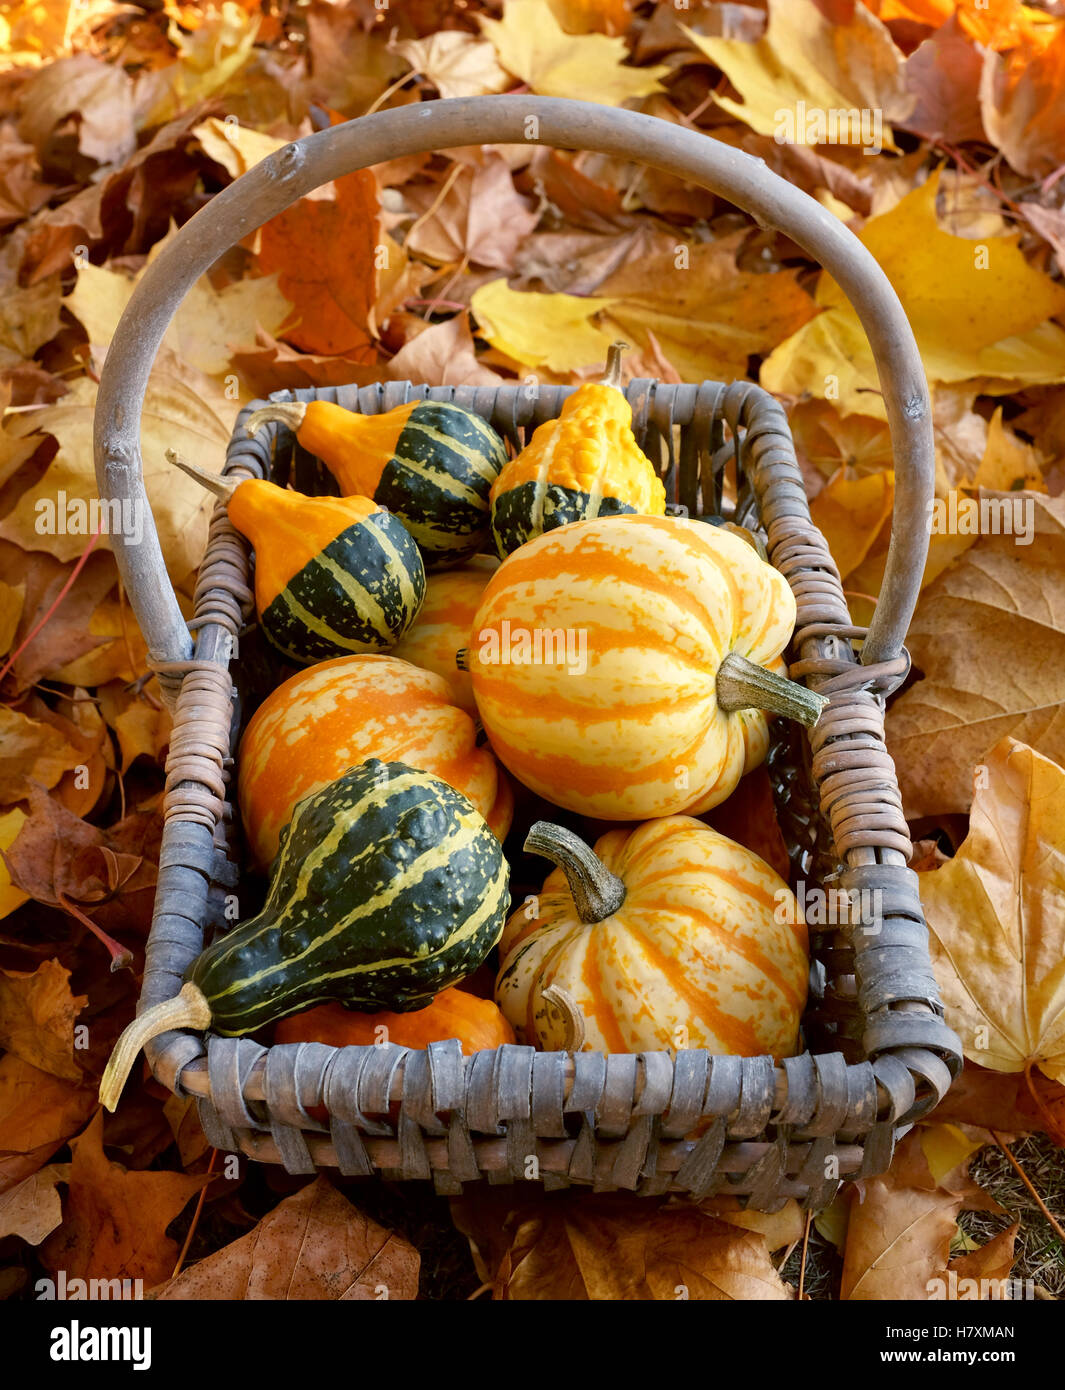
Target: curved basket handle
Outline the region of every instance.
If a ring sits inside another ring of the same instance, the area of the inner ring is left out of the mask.
[[[144,490],[139,447],[142,406],[152,363],[174,312],[195,281],[226,250],[308,192],[347,173],[404,155],[479,144],[535,144],[601,153],[641,162],[713,191],[750,213],[764,227],[783,232],[832,274],[855,309],[871,344],[883,393],[895,457],[897,485],[885,579],[861,657],[868,665],[898,657],[918,595],[928,546],[927,516],[934,485],[933,431],[927,385],[914,337],[896,294],[872,255],[833,215],[754,158],[702,134],[644,114],[576,100],[520,95],[440,100],[374,113],[302,138],[269,156],[217,195],[188,222],[143,275],[117,327],[100,380],[94,430],[95,465],[100,498],[129,500],[143,510],[145,526],[139,546],[114,536],[118,567],[154,663],[184,661],[192,652],[191,638],[168,577]]]

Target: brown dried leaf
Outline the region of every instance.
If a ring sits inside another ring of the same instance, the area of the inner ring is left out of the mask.
[[[886,1175],[863,1180],[851,1198],[840,1298],[846,1300],[928,1300],[933,1280],[945,1278],[957,1216],[962,1209],[1002,1210],[967,1175],[967,1158],[937,1182],[930,1172],[926,1149],[927,1131],[917,1127],[902,1142]]]
[[[906,86],[918,102],[907,118],[897,122],[901,128],[917,133],[928,139],[940,139],[956,145],[968,141],[986,141],[980,107],[980,84],[983,65],[981,54],[963,32],[956,16],[952,17],[925,40],[904,63]]]
[[[0,1046],[38,1068],[55,1076],[74,1081],[80,1080],[83,1072],[74,1055],[74,1020],[89,1000],[87,995],[73,996],[69,987],[70,972],[55,960],[46,960],[33,972],[0,971]]]
[[[713,242],[681,247],[687,258],[678,266],[678,250],[641,258],[611,275],[599,286],[598,295],[611,301],[605,312],[626,338],[646,348],[648,330],[653,332],[664,354],[686,381],[744,379],[750,355],[769,351],[813,317],[817,306],[800,287],[792,269],[763,274],[738,270],[734,256],[746,234],[740,232]]]
[[[0,1057],[0,1192],[6,1191],[40,1168],[63,1143],[81,1128],[97,1106],[96,1088],[81,1086],[41,1071],[13,1054]]]
[[[55,1184],[70,1182],[71,1164],[55,1164],[46,1166],[0,1195],[0,1239],[14,1234],[32,1245],[38,1245],[62,1222],[62,1203]]]
[[[426,328],[408,341],[389,363],[384,375],[393,380],[407,380],[432,386],[447,385],[499,385],[503,379],[477,360],[467,314],[463,311],[446,321]]]
[[[337,1300],[413,1300],[417,1294],[420,1257],[414,1248],[361,1213],[322,1176],[276,1206],[251,1232],[188,1269],[156,1292],[159,1300]]]
[[[550,1194],[517,1201],[512,1194],[488,1192],[452,1202],[453,1218],[469,1239],[494,1287],[493,1297],[512,1301],[578,1299],[603,1300],[786,1300],[794,1296],[771,1262],[765,1234],[731,1224],[731,1213],[720,1217],[690,1206],[621,1195],[591,1199],[583,1193]]]
[[[99,1108],[85,1132],[69,1142],[73,1153],[63,1225],[41,1247],[41,1262],[51,1273],[64,1269],[68,1278],[142,1278],[147,1286],[158,1284],[171,1273],[179,1251],[177,1243],[167,1238],[164,1231],[209,1179],[172,1172],[132,1172],[107,1158],[102,1147],[103,1110]]]
[[[117,580],[114,558],[107,552],[94,552],[81,570],[74,585],[16,661],[8,678],[15,677],[16,693],[44,678],[53,677],[60,667],[114,640],[90,632],[91,618]],[[0,540],[0,577],[9,584],[16,582],[25,587],[25,599],[11,647],[19,647],[53,607],[73,568],[44,551],[26,551],[14,542]]]
[[[28,797],[32,783],[48,789],[54,787],[64,773],[82,762],[82,753],[50,725],[27,717],[7,706],[0,706],[0,783],[3,802],[7,806]]]
[[[954,858],[934,873],[917,880],[929,927],[932,962],[950,1025],[959,1033],[966,1056],[993,1071],[1026,1071],[1034,1062],[1053,1081],[1065,1082],[1065,814],[1065,770],[1011,738],[1006,738],[989,753],[973,799],[969,834]]]
[[[479,165],[462,164],[447,182],[447,191],[441,199],[441,189],[434,184],[410,186],[405,191],[406,201],[419,214],[404,243],[407,249],[438,265],[466,259],[479,266],[508,268],[513,264],[520,243],[534,230],[540,215],[529,200],[516,192],[507,162],[496,152],[487,151]]]
[[[943,1121],[986,1125],[998,1131],[1024,1132],[1041,1130],[1047,1132],[1058,1145],[1065,1145],[1065,1086],[1035,1072],[1026,1077],[1016,1073],[993,1072],[966,1060],[963,1071],[935,1111]]]
[[[258,264],[265,274],[278,273],[278,284],[285,297],[296,306],[294,322],[281,336],[303,351],[346,355],[357,361],[372,361],[374,355],[367,328],[367,316],[374,299],[374,269],[379,210],[375,178],[369,170],[359,170],[336,181],[334,200],[304,199],[266,223],[261,230]]]
[[[76,175],[81,172],[71,161],[64,140],[55,138],[69,116],[77,116],[76,148],[87,158],[102,166],[125,162],[137,149],[131,80],[121,66],[101,61],[84,52],[46,65],[23,87],[20,104],[22,111],[18,134],[35,146],[44,168],[68,169]]]
[[[499,65],[493,44],[461,30],[443,30],[424,39],[395,42],[391,45],[394,51],[407,60],[414,72],[426,78],[437,90],[442,98],[492,94],[504,91],[511,83],[509,76]]]
[[[887,717],[888,745],[897,766],[907,817],[966,810],[971,803],[973,768],[982,764],[989,749],[1007,735],[1030,745],[1045,756],[1065,763],[1065,501],[1033,494],[980,493],[981,498],[1012,503],[1022,499],[1032,512],[1032,544],[1022,545],[1013,534],[983,535],[922,594],[907,636],[907,646],[922,677],[894,702]]]

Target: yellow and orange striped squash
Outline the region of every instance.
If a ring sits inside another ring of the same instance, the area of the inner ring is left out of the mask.
[[[624,515],[575,522],[529,542],[505,560],[489,582],[474,620],[466,659],[480,718],[498,758],[521,782],[556,805],[604,820],[635,820],[680,813],[699,814],[725,800],[743,774],[763,761],[769,738],[762,708],[726,713],[718,704],[717,671],[729,652],[771,670],[792,634],[797,608],[787,580],[742,540],[719,527],[677,518]]]
[[[559,827],[535,825],[526,847],[556,860],[540,894],[510,916],[501,938],[496,1000],[520,1042],[558,1051],[574,1046],[565,1014],[544,992],[552,986],[564,990],[584,1021],[583,1049],[616,1053],[704,1047],[715,1054],[791,1056],[797,1051],[808,982],[808,938],[799,905],[782,879],[757,856],[692,817],[674,816],[605,834],[595,845],[594,855],[579,841],[575,857]],[[606,910],[587,911],[582,902],[583,856],[620,880],[620,903],[598,921],[581,920]]]
[[[265,869],[277,853],[280,834],[298,802],[372,757],[387,762],[399,761],[440,778],[472,801],[501,841],[506,835],[512,815],[512,793],[489,748],[477,746],[474,720],[453,704],[448,687],[440,676],[388,655],[375,654],[322,662],[292,677],[269,695],[249,722],[240,746],[238,796],[246,837],[256,863]]]
[[[425,597],[417,616],[400,641],[392,648],[391,655],[438,674],[446,681],[454,704],[476,717],[476,708],[469,674],[456,666],[455,651],[467,646],[471,627],[485,587],[499,563],[495,557],[476,556],[460,567],[428,575]]]

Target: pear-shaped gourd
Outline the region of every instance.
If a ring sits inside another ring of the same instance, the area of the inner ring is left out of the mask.
[[[507,457],[502,439],[482,417],[451,402],[413,401],[378,415],[364,415],[323,400],[269,403],[247,419],[246,428],[253,435],[265,422],[282,421],[294,431],[300,445],[319,458],[335,477],[342,494],[365,494],[397,516],[413,536],[429,571],[460,564],[483,549],[489,535],[489,491]]]
[[[508,869],[499,842],[467,798],[439,779],[399,762],[384,763],[374,758],[300,802],[283,834],[264,909],[213,943],[189,966],[180,995],[141,1013],[119,1038],[101,1082],[100,1101],[113,1110],[137,1052],[156,1035],[174,1028],[208,1029],[226,1036],[240,1036],[314,1005],[337,1000],[357,1010],[403,1012],[424,1007],[441,991],[477,969],[500,936],[508,903]]]
[[[416,616],[425,594],[425,571],[419,552],[403,525],[367,497],[308,497],[264,480],[250,478],[234,481],[207,473],[167,450],[168,459],[225,501],[230,522],[251,541],[255,551],[255,600],[260,623],[271,644],[292,663],[302,665],[352,654],[388,650],[400,639]]]

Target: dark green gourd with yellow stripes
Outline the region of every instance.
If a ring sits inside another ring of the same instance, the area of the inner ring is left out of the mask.
[[[302,665],[349,655],[389,650],[403,635],[418,613],[425,594],[425,571],[418,549],[405,527],[385,509],[365,497],[307,497],[263,480],[247,479],[235,483],[193,468],[171,452],[171,460],[226,500],[229,520],[255,547],[255,596],[260,625],[272,645],[291,663]]]
[[[364,494],[399,517],[417,543],[427,570],[456,566],[484,548],[489,534],[491,488],[507,458],[501,437],[478,415],[449,402],[413,401],[379,415],[363,415],[323,400],[306,403],[271,403],[249,417],[246,428],[252,433],[266,421],[282,421],[295,431],[299,444],[322,460],[335,477],[343,495]]]
[[[397,762],[369,760],[300,802],[282,836],[264,909],[207,948],[189,967],[180,995],[141,1014],[119,1039],[101,1082],[100,1101],[113,1110],[135,1055],[151,1038],[176,1027],[208,1028],[224,1036],[240,1036],[321,1002],[338,1001],[361,1011],[407,1012],[427,1006],[434,996],[478,968],[501,935],[508,905],[508,869],[498,840],[469,800],[440,779]]]

